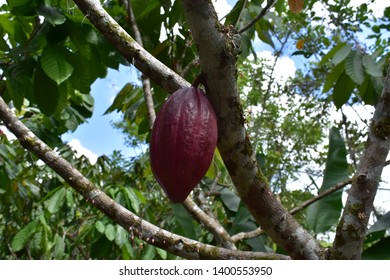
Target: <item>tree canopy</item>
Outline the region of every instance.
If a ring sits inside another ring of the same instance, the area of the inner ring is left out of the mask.
[[[379,184],[388,164],[387,156],[390,146],[390,79],[389,68],[390,24],[390,5],[378,14],[371,9],[378,0],[356,5],[350,0],[319,1],[311,0],[234,0],[231,11],[221,18],[214,10],[218,2],[202,0],[146,1],[40,0],[7,0],[0,10],[0,259],[228,259],[389,259],[389,209],[374,203],[376,193],[390,191],[388,181]],[[93,165],[84,155],[80,157],[60,138],[64,133],[75,130],[92,116],[95,107],[90,87],[96,79],[106,77],[108,69],[119,69],[120,65],[135,67],[139,72],[139,82],[127,81],[105,113],[121,112],[123,119],[113,125],[124,133],[128,145],[147,145],[156,115],[169,94],[202,77],[202,85],[216,113],[218,122],[218,143],[211,166],[197,187],[182,204],[170,203],[153,176],[147,150],[131,158],[117,150],[112,155],[101,155]],[[285,57],[292,59],[298,66],[293,76],[280,79],[278,64]],[[6,128],[18,138],[10,141],[4,132]],[[371,111],[369,118],[360,115],[360,107]],[[260,55],[264,48],[271,54],[267,58]],[[353,109],[360,120],[348,113]]]

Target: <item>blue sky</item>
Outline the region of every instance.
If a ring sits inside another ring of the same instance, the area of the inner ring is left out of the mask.
[[[134,149],[124,145],[124,135],[118,130],[111,125],[112,122],[120,119],[120,113],[112,113],[105,115],[103,114],[111,104],[116,95],[125,84],[129,82],[137,82],[137,73],[134,67],[130,66],[130,67],[121,66],[117,72],[117,70],[109,69],[107,75],[104,79],[99,79],[94,82],[91,88],[91,93],[95,101],[95,106],[92,117],[85,123],[79,126],[75,132],[66,134],[61,138],[65,141],[70,141],[73,139],[77,139],[83,147],[74,147],[74,148],[83,150],[79,152],[87,152],[83,149],[87,149],[99,156],[104,154],[109,156],[115,150],[119,150],[123,152],[123,155],[128,156],[134,155]]]

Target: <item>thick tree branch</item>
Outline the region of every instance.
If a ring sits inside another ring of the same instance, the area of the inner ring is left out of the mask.
[[[247,205],[250,212],[262,228],[278,245],[286,250],[293,258],[306,259],[319,259],[320,247],[316,241],[283,207],[270,190],[266,179],[259,168],[244,127],[245,122],[239,96],[236,78],[236,58],[235,41],[220,23],[211,2],[206,0],[183,0],[183,6],[189,26],[198,50],[202,70],[207,76],[206,90],[209,98],[216,112],[218,120],[218,148],[231,177],[243,201]]]
[[[154,81],[170,93],[184,87],[188,87],[190,84],[172,70],[163,64],[139,45],[114,19],[104,10],[99,1],[91,0],[74,0],[75,3],[91,22],[103,35],[106,39],[110,41],[123,56],[139,70],[145,75]]]
[[[158,227],[144,220],[119,204],[109,197],[86,178],[76,169],[32,133],[13,113],[9,107],[5,104],[4,100],[0,97],[0,118],[11,132],[16,136],[22,146],[34,154],[43,161],[59,175],[73,188],[78,192],[89,202],[118,224],[124,228],[133,236],[141,239],[148,243],[163,249],[173,254],[190,259],[289,259],[287,256],[276,254],[253,252],[248,252],[225,249],[201,243],[172,233]]]
[[[388,68],[382,94],[373,116],[367,141],[355,175],[352,184],[340,222],[336,231],[336,236],[329,258],[354,259],[360,259],[364,241],[366,234],[368,221],[373,209],[373,203],[380,180],[382,172],[390,147],[390,67]]]

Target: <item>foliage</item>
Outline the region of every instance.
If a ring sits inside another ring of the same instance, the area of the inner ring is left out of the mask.
[[[238,64],[238,78],[248,134],[254,146],[257,160],[274,191],[288,210],[298,206],[315,195],[346,179],[360,155],[367,130],[359,128],[347,117],[335,124],[328,115],[335,110],[358,104],[375,105],[383,87],[383,77],[389,56],[390,6],[377,19],[370,10],[368,3],[355,7],[349,1],[306,1],[302,13],[291,13],[288,2],[279,0],[268,13],[241,35],[241,52]],[[178,205],[169,203],[152,176],[147,152],[129,160],[116,151],[108,157],[102,155],[93,165],[84,157],[76,158],[73,151],[61,141],[61,135],[76,128],[92,116],[93,108],[90,86],[98,78],[104,78],[108,68],[118,69],[120,64],[129,65],[70,1],[32,1],[11,0],[0,8],[0,93],[29,128],[120,204],[161,228],[207,243],[218,245],[215,238]],[[83,200],[57,175],[33,156],[25,152],[14,140],[10,140],[0,132],[0,259],[172,259],[177,257],[133,237]],[[199,74],[196,47],[192,42],[180,1],[150,1],[132,0],[132,5],[146,50],[191,82]],[[216,150],[212,164],[206,176],[192,195],[193,199],[224,226],[230,235],[255,230],[258,226],[234,188],[220,155]],[[141,86],[129,82],[119,93],[106,113],[118,111],[123,113],[123,121],[114,124],[125,133],[130,146],[148,144],[150,135],[147,113]],[[315,234],[331,234],[342,210],[341,192],[336,192],[296,215],[297,219]],[[390,258],[384,250],[389,243],[389,226],[388,213],[377,218],[367,235],[363,258]],[[232,24],[239,30],[262,11],[263,0],[250,1],[238,0],[224,20],[226,25]],[[270,238],[263,234],[237,242],[238,249],[271,252],[280,250]],[[282,56],[290,56],[304,61],[304,65],[290,79],[278,80],[275,65]],[[132,35],[126,9],[121,1],[104,1],[104,8]],[[152,82],[152,92],[156,111],[160,108],[167,95],[162,88]],[[273,61],[258,58],[258,41],[273,52]],[[288,189],[287,185],[295,180],[305,174],[311,181],[297,190]],[[323,178],[322,187],[317,187],[317,177]],[[319,16],[318,8],[323,9],[326,16]]]

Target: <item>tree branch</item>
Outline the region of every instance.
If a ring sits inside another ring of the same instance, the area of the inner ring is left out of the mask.
[[[144,98],[146,105],[148,116],[149,124],[149,128],[152,129],[156,116],[154,108],[154,104],[152,94],[150,81],[148,77],[144,75],[141,75],[142,86],[143,88]],[[133,30],[135,39],[138,44],[143,48],[143,44],[141,34],[137,24],[131,4],[131,0],[127,0],[127,3],[125,0],[124,4],[126,7],[128,14],[128,18],[129,24]]]
[[[136,42],[102,7],[99,1],[91,0],[74,0],[75,3],[91,22],[103,35],[107,40],[111,42],[122,55],[139,70],[145,75],[154,81],[162,87],[169,93],[171,93],[181,88],[190,86],[190,84],[172,70],[166,66],[149,53]]]
[[[32,133],[12,112],[0,96],[0,118],[11,132],[15,135],[23,147],[33,153],[42,160],[90,203],[105,214],[108,217],[128,231],[133,237],[137,237],[152,245],[156,246],[181,257],[191,259],[290,259],[286,256],[282,255],[257,252],[250,252],[231,250],[217,247],[201,243],[172,233],[158,227],[144,220],[119,204],[109,197],[86,178],[76,169]]]
[[[208,215],[201,209],[197,206],[195,202],[188,197],[183,203],[184,206],[191,215],[199,222],[203,225],[213,234],[217,241],[222,247],[230,249],[235,250],[237,249],[229,234],[226,231],[219,222]]]
[[[211,2],[206,0],[183,0],[183,7],[193,38],[198,50],[202,71],[207,74],[206,91],[216,113],[218,121],[218,147],[225,164],[243,202],[247,205],[249,210],[258,223],[277,244],[288,252],[293,258],[306,259],[318,259],[321,250],[317,242],[283,207],[270,190],[266,179],[259,168],[249,139],[246,134],[245,125],[236,79],[236,60],[235,43],[220,23]]]
[[[266,14],[273,6],[276,2],[278,0],[267,0],[267,4],[256,17],[252,19],[249,23],[242,28],[238,30],[238,33],[242,33],[249,29],[252,26]]]
[[[373,203],[390,146],[390,68],[389,66],[381,97],[376,107],[371,123],[367,141],[355,175],[352,184],[341,219],[337,228],[335,239],[333,246],[329,253],[329,258],[354,259],[360,259],[364,241],[366,234],[368,221],[373,209]]]

